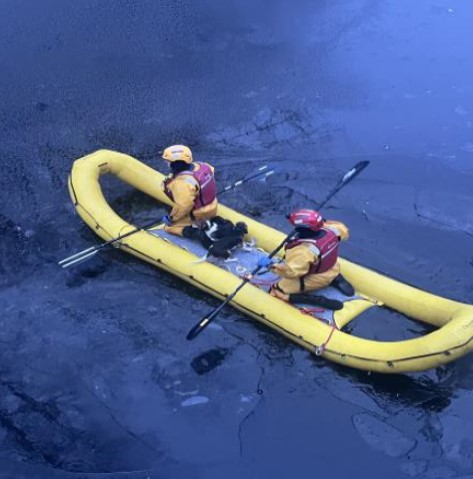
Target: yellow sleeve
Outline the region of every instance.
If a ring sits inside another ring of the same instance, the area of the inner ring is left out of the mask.
[[[342,222],[331,220],[326,220],[324,225],[326,228],[331,230],[340,237],[341,240],[348,240],[350,236],[348,227],[344,224]]]
[[[284,263],[274,264],[271,268],[272,271],[285,278],[291,279],[303,276],[309,272],[310,265],[316,260],[316,256],[311,252],[307,246],[303,244],[290,249],[286,253]]]
[[[169,188],[173,194],[174,204],[170,214],[171,219],[173,223],[176,222],[189,215],[194,208],[194,204],[198,191],[198,185],[194,178],[189,175],[184,175],[177,178],[170,183]]]

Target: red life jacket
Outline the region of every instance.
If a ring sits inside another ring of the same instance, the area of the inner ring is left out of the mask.
[[[317,239],[296,239],[286,244],[285,250],[291,249],[303,243],[309,243],[314,245],[318,251],[318,259],[311,264],[308,271],[305,276],[312,274],[321,274],[331,269],[336,264],[338,257],[340,239],[331,229],[323,228],[318,231],[325,232],[323,236]]]
[[[173,180],[180,176],[188,175],[193,177],[196,181],[198,185],[199,193],[194,202],[194,209],[199,209],[212,203],[216,197],[216,184],[212,168],[206,163],[194,162],[194,165],[198,165],[198,168],[193,170],[186,170],[170,177],[164,181],[164,193],[173,201],[174,201],[172,193],[169,186]]]

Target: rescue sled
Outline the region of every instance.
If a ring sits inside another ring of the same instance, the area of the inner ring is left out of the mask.
[[[473,306],[443,298],[415,288],[348,261],[340,259],[343,274],[355,288],[356,296],[347,297],[331,287],[321,292],[324,296],[342,301],[344,308],[334,312],[288,304],[268,294],[265,285],[275,278],[268,274],[258,277],[257,282],[263,284],[248,284],[238,293],[230,304],[237,309],[287,337],[313,353],[340,364],[365,370],[386,373],[397,373],[427,370],[452,361],[466,354],[473,348]],[[205,252],[201,246],[188,240],[167,234],[161,229],[142,230],[120,241],[119,248],[170,273],[220,299],[224,299],[237,288],[246,272],[251,270],[265,251],[272,251],[286,235],[220,204],[218,214],[234,222],[243,221],[248,225],[248,237],[256,239],[256,247],[239,251],[234,262],[198,262]],[[160,187],[163,175],[128,155],[106,150],[100,150],[74,162],[68,183],[70,194],[79,215],[92,230],[106,241],[136,228],[115,213],[104,198],[99,181],[102,175],[110,174],[115,176],[162,203],[171,204]],[[434,331],[421,337],[400,341],[377,341],[356,337],[343,331],[344,327],[368,309],[385,306],[409,317],[436,327]],[[186,324],[183,317],[183,342]]]

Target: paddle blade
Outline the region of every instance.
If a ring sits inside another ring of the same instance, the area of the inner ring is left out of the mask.
[[[211,321],[208,316],[192,327],[192,328],[189,332],[186,337],[187,340],[192,340],[200,334]]]
[[[87,260],[93,256],[98,253],[99,250],[95,250],[87,254],[72,260],[72,261],[67,262],[63,262],[61,265],[62,268],[67,268],[73,265],[83,261]]]
[[[356,176],[365,168],[369,165],[369,161],[362,161],[358,163],[355,166],[345,174],[342,180],[342,182],[346,184],[350,181]]]
[[[96,247],[91,247],[68,257],[58,262],[59,265],[63,265],[64,263],[68,263],[73,260],[77,258],[85,255],[98,248]]]

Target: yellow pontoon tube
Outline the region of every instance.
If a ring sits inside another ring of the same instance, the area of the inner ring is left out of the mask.
[[[426,370],[454,360],[469,352],[473,346],[473,306],[442,298],[397,281],[345,260],[341,259],[342,273],[356,289],[357,297],[344,303],[344,308],[333,314],[334,323],[330,324],[306,314],[301,310],[276,298],[254,285],[248,284],[239,292],[230,304],[237,309],[279,332],[307,349],[337,363],[369,371],[396,373]],[[162,203],[171,204],[160,187],[163,175],[128,155],[106,150],[101,150],[75,161],[69,179],[69,190],[78,215],[105,241],[137,228],[116,215],[105,199],[99,181],[101,175],[112,174]],[[119,242],[121,249],[166,271],[221,299],[232,293],[241,282],[241,277],[215,264],[207,262],[196,263],[197,255],[167,239],[142,230]],[[433,332],[414,339],[390,342],[369,340],[347,334],[341,329],[366,309],[383,305],[391,308],[406,316],[437,327]],[[283,233],[255,221],[220,204],[218,214],[234,222],[243,221],[248,224],[249,236],[257,240],[258,247],[268,251],[274,250],[284,237]],[[188,325],[183,323],[183,343]]]

